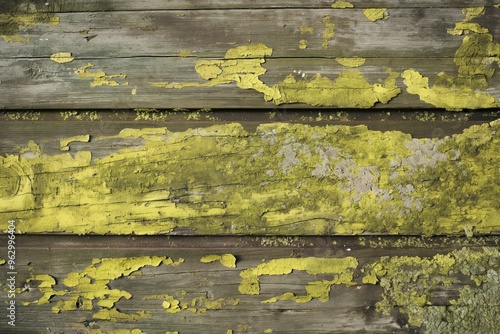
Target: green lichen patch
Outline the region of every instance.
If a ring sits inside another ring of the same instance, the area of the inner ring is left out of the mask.
[[[500,254],[497,248],[484,248],[480,250],[472,250],[468,248],[464,248],[445,254],[439,254],[429,258],[410,256],[383,257],[378,261],[364,267],[363,284],[379,284],[384,290],[382,294],[383,300],[377,303],[377,310],[389,315],[396,307],[402,312],[408,315],[409,324],[417,327],[424,326],[428,333],[475,333],[479,332],[492,333],[491,329],[498,327],[494,320],[500,306],[498,303],[500,291],[498,285],[500,266]],[[460,289],[460,298],[450,301],[450,306],[443,306],[433,305],[432,300],[433,294],[438,288],[446,287],[459,282],[460,274],[474,282],[474,287],[468,285]]]

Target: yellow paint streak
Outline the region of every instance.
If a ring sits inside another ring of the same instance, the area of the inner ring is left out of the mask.
[[[78,135],[80,136],[76,136],[64,138],[60,139],[60,150],[65,151],[69,151],[69,144],[72,142],[89,142],[90,140],[90,136],[88,135]]]
[[[330,15],[324,15],[322,21],[325,26],[323,33],[322,48],[324,49],[328,48],[329,44],[329,41],[332,40],[335,34],[335,24],[331,22],[331,20]]]
[[[463,39],[460,47],[455,53],[455,62],[458,72],[457,76],[452,76],[443,72],[439,72],[434,82],[431,86],[427,77],[423,77],[417,70],[410,69],[403,72],[402,77],[409,93],[418,95],[421,100],[438,107],[450,110],[489,108],[500,107],[500,100],[485,91],[488,87],[488,79],[493,76],[495,69],[491,67],[492,63],[500,63],[500,44],[493,41],[493,36],[484,28],[468,21],[484,13],[484,7],[464,9],[465,20],[457,23],[455,29],[447,32],[453,35],[468,34]]]
[[[388,17],[387,8],[370,8],[368,9],[364,9],[363,12],[367,19],[368,19],[373,22],[375,22],[379,20],[386,20]]]
[[[115,308],[102,308],[92,315],[94,319],[96,319],[114,322],[122,321],[131,322],[136,322],[142,319],[146,319],[150,317],[152,313],[140,310],[133,314],[125,313],[119,311]]]
[[[300,30],[301,35],[308,34],[312,34],[314,33],[314,29],[310,26],[306,25],[301,25]]]
[[[452,35],[461,35],[470,33],[474,32],[475,33],[489,33],[488,29],[481,27],[478,23],[470,22],[472,20],[481,15],[485,14],[485,7],[479,7],[463,8],[462,12],[465,16],[464,20],[460,22],[455,23],[455,27],[452,29],[448,29],[448,33]]]
[[[350,8],[354,8],[354,5],[347,1],[339,0],[337,1],[330,6],[333,8],[341,9]]]
[[[340,64],[344,66],[354,68],[359,67],[365,64],[366,59],[364,58],[360,58],[356,57],[354,58],[335,58],[336,61]]]
[[[168,313],[174,314],[186,311],[196,314],[202,314],[211,310],[221,310],[225,305],[235,306],[239,304],[239,299],[235,298],[221,298],[214,300],[204,296],[200,296],[186,301],[183,297],[188,293],[182,291],[178,293],[179,297],[167,294],[155,295],[151,295],[144,298],[144,300],[163,300],[162,306],[166,311]]]
[[[382,83],[370,84],[358,70],[346,70],[341,72],[338,78],[333,81],[318,74],[311,80],[302,79],[298,81],[291,75],[287,76],[283,81],[271,87],[265,84],[259,77],[267,71],[261,66],[265,61],[264,57],[272,55],[272,49],[262,44],[240,47],[228,50],[225,60],[199,60],[194,67],[202,79],[208,80],[204,83],[192,82],[175,83],[163,82],[149,82],[153,86],[170,89],[179,89],[187,87],[209,87],[226,84],[235,83],[239,88],[256,90],[264,95],[264,99],[278,105],[285,103],[305,103],[317,106],[330,106],[360,108],[369,108],[379,102],[385,104],[402,91],[396,84],[396,79],[400,74],[387,70],[388,76]],[[364,58],[341,58],[337,60],[348,66],[360,66]],[[258,58],[246,59],[249,57],[256,57]],[[325,21],[329,22],[329,16]]]
[[[298,303],[303,303],[311,301],[313,299],[317,299],[323,302],[329,300],[329,294],[331,286],[337,284],[354,285],[353,278],[354,270],[358,264],[357,259],[352,257],[338,258],[321,258],[310,257],[306,258],[291,258],[273,259],[254,268],[246,269],[240,273],[242,280],[238,288],[241,294],[256,295],[260,293],[260,282],[259,277],[266,275],[287,275],[296,270],[303,271],[310,275],[330,274],[334,274],[334,280],[309,281],[306,286],[306,295],[296,296],[292,293],[288,293],[263,301],[263,303],[273,303],[282,300],[294,300]]]
[[[70,62],[74,60],[74,58],[70,52],[57,52],[59,53],[55,53],[49,58],[53,61],[61,64]]]
[[[225,254],[221,255],[209,255],[203,256],[200,260],[200,262],[205,263],[209,263],[219,261],[224,266],[230,268],[236,268],[236,258],[234,255],[230,254]]]
[[[146,334],[140,329],[131,329],[133,330],[121,329],[115,330],[103,331],[100,329],[88,329],[86,332],[86,334]]]
[[[90,82],[91,87],[108,86],[119,86],[128,85],[128,82],[121,83],[114,79],[125,79],[128,75],[121,73],[108,75],[102,71],[88,71],[96,65],[89,63],[81,67],[76,70],[75,73],[79,78],[89,79],[88,78],[92,79],[91,84]]]
[[[181,57],[187,57],[192,55],[192,51],[185,49],[183,49],[179,51],[178,56]]]
[[[396,79],[399,75],[399,73],[388,71],[388,76],[383,83],[370,84],[358,70],[350,69],[341,72],[339,76],[333,81],[318,74],[314,76],[311,80],[302,79],[298,81],[290,74],[285,80],[275,86],[279,93],[280,98],[273,98],[274,104],[291,103],[305,103],[317,106],[331,106],[357,108],[369,108],[378,102],[385,104],[401,92],[400,88],[396,86]]]

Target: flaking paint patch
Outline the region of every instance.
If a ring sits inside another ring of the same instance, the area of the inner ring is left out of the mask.
[[[329,43],[333,38],[335,34],[335,25],[331,20],[331,19],[330,15],[324,15],[322,19],[322,21],[325,27],[323,31],[322,48],[324,49],[328,48],[329,44]]]
[[[490,233],[500,231],[498,219],[500,212],[494,199],[499,197],[500,180],[496,177],[500,150],[500,120],[468,128],[463,133],[440,139],[417,139],[398,131],[381,132],[368,130],[366,126],[316,126],[276,123],[262,124],[254,132],[248,132],[239,124],[227,124],[176,132],[164,128],[128,129],[115,136],[92,138],[97,146],[101,140],[124,139],[135,144],[92,160],[91,151],[47,155],[32,141],[19,153],[0,157],[1,179],[0,228],[6,230],[8,219],[16,219],[16,225],[25,233],[165,234],[180,228],[202,234],[352,235],[361,233],[420,234],[430,235],[439,234]]]
[[[277,105],[288,103],[305,103],[316,106],[331,106],[355,108],[371,108],[376,102],[386,104],[402,91],[395,83],[400,74],[387,69],[388,77],[380,83],[370,84],[359,70],[350,69],[342,71],[338,77],[333,81],[318,74],[309,80],[301,77],[297,82],[293,74],[288,75],[283,81],[271,87],[265,84],[259,77],[265,73],[266,69],[261,66],[265,61],[264,57],[272,55],[272,49],[262,44],[229,49],[224,60],[199,60],[194,67],[202,79],[208,80],[204,83],[188,82],[180,83],[150,82],[149,85],[170,89],[179,89],[187,87],[209,87],[226,84],[235,83],[239,88],[255,90],[263,94],[266,101],[271,101]],[[354,58],[351,60],[339,60],[351,66],[360,64],[361,60]],[[245,59],[249,57],[262,57],[254,59]]]
[[[90,140],[90,135],[80,135],[78,136],[74,136],[60,139],[60,150],[64,151],[68,151],[70,150],[69,145],[72,142],[89,142]]]
[[[356,285],[353,281],[354,271],[358,265],[357,259],[353,257],[337,258],[322,258],[309,257],[305,258],[293,258],[273,259],[254,268],[243,270],[240,274],[242,280],[238,288],[241,294],[256,295],[260,293],[260,276],[271,275],[286,275],[290,274],[294,271],[304,271],[310,275],[330,274],[335,276],[332,280],[311,281],[306,284],[306,295],[297,296],[293,293],[289,292],[261,302],[264,303],[273,303],[278,301],[293,300],[299,303],[305,303],[315,299],[325,302],[329,300],[329,293],[332,285]]]
[[[439,254],[429,258],[406,256],[383,257],[378,261],[364,267],[365,275],[362,280],[364,284],[379,284],[384,290],[382,294],[383,300],[376,304],[377,310],[387,315],[391,313],[395,306],[408,315],[410,325],[419,327],[423,325],[426,333],[490,333],[497,332],[498,328],[496,317],[500,309],[498,302],[500,295],[500,254],[498,249],[485,247],[481,250],[475,250],[464,248],[445,254]],[[433,292],[441,288],[449,286],[458,282],[457,274],[464,275],[474,282],[476,287],[466,285],[460,289],[460,298],[451,301],[451,306],[444,306],[434,305],[431,301]]]
[[[387,20],[389,16],[388,11],[387,13],[387,8],[369,8],[363,10],[363,14],[364,14],[366,18],[373,22],[375,22],[379,20]]]
[[[358,67],[359,67],[365,64],[366,60],[365,58],[355,57],[351,57],[353,58],[335,58],[336,61],[340,64],[344,66],[353,68]]]
[[[354,8],[354,5],[347,1],[339,0],[335,2],[330,6],[333,8],[341,9],[350,8]]]
[[[42,297],[35,301],[27,303],[41,305],[52,303],[51,298],[58,295],[60,299],[52,308],[52,313],[58,313],[77,310],[84,311],[94,311],[93,318],[114,322],[119,321],[127,321],[134,322],[149,317],[149,312],[141,310],[135,313],[124,313],[115,308],[115,303],[122,299],[131,299],[133,295],[124,290],[110,289],[109,283],[121,277],[126,277],[138,271],[145,266],[157,267],[161,264],[170,265],[176,265],[181,261],[174,262],[170,257],[145,256],[141,257],[93,259],[91,264],[79,272],[71,272],[62,281],[64,288],[59,287],[56,291],[57,284],[55,278],[46,274],[35,275],[26,282],[39,281],[38,289],[43,293]],[[97,311],[95,306],[100,307]]]
[[[455,24],[455,29],[450,29],[448,33],[454,35],[465,35],[459,48],[455,53],[454,61],[457,67],[458,75],[452,76],[443,72],[438,73],[433,85],[429,85],[429,78],[423,76],[417,71],[413,69],[405,70],[402,75],[408,92],[419,96],[421,100],[437,107],[452,110],[491,108],[500,107],[500,100],[493,95],[485,91],[488,87],[488,79],[492,77],[495,71],[491,64],[500,62],[500,43],[493,42],[493,35],[489,33],[488,29],[482,27],[478,24],[469,21],[485,13],[484,6],[464,9],[465,20]]]
[[[224,266],[228,268],[236,268],[236,258],[234,255],[230,254],[225,254],[219,255],[213,254],[215,255],[209,255],[203,256],[200,260],[200,262],[205,263],[209,263],[218,261]]]
[[[202,314],[208,311],[219,310],[226,306],[237,306],[240,300],[237,298],[220,298],[215,300],[205,296],[201,296],[186,300],[184,296],[186,296],[187,292],[183,290],[175,296],[167,294],[155,295],[151,295],[144,298],[144,300],[163,300],[162,306],[168,314],[169,313],[174,314],[186,311],[196,314]]]
[[[124,80],[117,80],[119,79],[125,79],[128,75],[121,73],[108,75],[102,71],[90,71],[95,65],[91,63],[87,63],[87,64],[78,68],[75,73],[79,78],[88,79],[93,79],[90,83],[90,87],[109,86],[127,86],[129,82],[120,82]]]
[[[50,60],[62,64],[70,62],[74,60],[75,59],[70,52],[59,52],[51,55]]]
[[[140,329],[131,329],[133,330],[124,329],[110,330],[104,331],[100,329],[88,329],[86,333],[87,334],[147,334]]]

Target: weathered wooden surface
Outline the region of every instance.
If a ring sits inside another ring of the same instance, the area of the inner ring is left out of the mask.
[[[1,108],[95,108],[96,104],[104,108],[271,108],[275,103],[294,108],[310,104],[358,108],[381,107],[396,108],[435,107],[452,109],[498,107],[500,78],[493,72],[498,66],[499,45],[496,41],[500,9],[480,1],[456,4],[452,2],[370,2],[370,8],[387,8],[386,20],[370,21],[364,14],[367,2],[353,2],[354,8],[331,8],[332,2],[313,4],[248,3],[244,2],[157,2],[137,3],[126,1],[93,2],[67,1],[27,5],[2,2],[5,14],[1,16],[0,80]],[[264,55],[239,53],[232,68],[225,69],[239,74],[223,78],[224,74],[204,80],[196,70],[197,62],[223,60],[228,51],[264,44],[272,51]],[[391,87],[398,90],[381,99],[372,90],[373,86],[388,79],[388,69],[397,75]],[[297,81],[309,86],[299,88],[299,92],[312,96],[323,90],[330,100],[299,97],[295,88],[285,87],[284,80],[291,74]],[[280,88],[283,99],[274,94],[271,101],[265,101],[262,87],[256,86],[254,81],[260,81],[269,89]],[[51,56],[61,52],[71,53],[74,60],[63,64],[49,60]],[[423,85],[408,74],[412,69],[429,80],[429,88],[416,92]],[[178,89],[158,87],[158,83],[166,83],[199,85]],[[255,74],[255,67],[242,69],[250,59],[262,62],[257,67],[266,74]],[[365,59],[364,63],[346,63],[345,58]],[[463,9],[469,7],[484,6],[484,11]],[[350,78],[350,85],[338,80],[343,77]],[[361,91],[370,95],[363,104]],[[318,73],[326,82],[314,81]],[[248,79],[253,81],[252,85],[240,83]],[[441,72],[448,75],[443,83]],[[474,80],[484,76],[480,83]],[[438,97],[428,96],[437,93]]]
[[[497,238],[393,238],[229,237],[74,237],[17,235],[16,284],[16,328],[10,327],[3,318],[0,327],[3,333],[114,333],[120,329],[127,333],[161,333],[177,331],[182,334],[201,333],[418,333],[427,329],[431,333],[491,333],[498,331],[498,271],[500,267]],[[241,287],[248,269],[261,267],[258,277],[259,294],[249,294]],[[231,268],[231,261],[204,263],[199,261],[206,255],[220,255],[229,253],[236,258],[235,268]],[[7,263],[0,266],[1,297],[7,301]],[[315,269],[314,264],[325,261],[338,261],[336,269],[325,266]],[[327,284],[323,294],[315,294],[312,282]],[[171,258],[175,263],[150,262],[156,258]],[[464,312],[463,316],[453,317],[453,310]],[[289,300],[271,300],[279,296],[288,296]],[[5,236],[0,239],[2,246],[8,242]],[[305,298],[300,302],[293,301],[294,297]],[[287,271],[287,261],[293,270]],[[377,277],[375,282],[366,277]],[[300,268],[307,260],[310,264]],[[474,281],[482,283],[479,288]],[[325,274],[315,273],[318,269]]]
[[[6,143],[17,143],[16,152],[0,158],[2,173],[1,227],[6,228],[8,219],[16,219],[18,228],[25,233],[126,234],[209,234],[348,235],[366,233],[428,235],[490,233],[500,232],[497,199],[500,189],[497,178],[499,143],[499,121],[469,126],[460,134],[461,120],[449,121],[450,128],[456,127],[458,133],[450,137],[434,138],[434,133],[419,139],[400,131],[373,131],[362,125],[314,125],[272,122],[245,129],[243,123],[223,123],[216,121],[208,126],[177,130],[169,129],[168,114],[138,110],[136,118],[166,117],[166,127],[135,126],[117,133],[114,129],[101,136],[91,128],[76,130],[68,138],[53,132],[41,136],[30,131],[22,132],[22,138],[6,138]],[[48,123],[41,121],[15,121],[9,132],[25,124],[65,127],[65,121],[76,126],[79,121],[71,120]],[[186,116],[199,121],[213,119],[214,115],[206,111],[196,111]],[[317,115],[327,121],[343,114]],[[58,116],[70,118],[79,114],[68,112]],[[95,127],[107,122],[95,120]],[[36,117],[33,112],[23,117]],[[5,120],[7,128],[13,121]]]

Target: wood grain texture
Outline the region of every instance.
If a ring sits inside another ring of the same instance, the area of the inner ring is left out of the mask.
[[[371,86],[386,79],[388,69],[400,73],[413,69],[428,79],[431,86],[441,71],[454,78],[459,70],[455,64],[460,57],[476,57],[456,54],[468,34],[455,36],[447,33],[466,17],[461,6],[450,8],[444,3],[435,8],[413,8],[418,5],[394,2],[394,8],[387,7],[388,19],[372,22],[365,17],[362,6],[350,9],[281,7],[269,8],[263,3],[251,8],[242,7],[237,2],[225,4],[232,10],[218,8],[219,3],[209,3],[215,7],[187,8],[177,8],[175,2],[170,4],[173,8],[159,8],[152,2],[150,8],[134,9],[132,1],[126,3],[133,11],[126,10],[125,3],[110,3],[110,8],[71,10],[72,6],[92,6],[93,3],[68,2],[59,4],[62,9],[20,18],[19,8],[14,7],[14,13],[2,16],[9,30],[2,32],[0,55],[0,93],[3,97],[0,108],[9,109],[42,108],[92,108],[97,104],[102,108],[272,108],[274,103],[265,101],[262,94],[251,89],[244,89],[232,82],[206,87],[191,87],[179,89],[168,89],[152,86],[150,82],[189,83],[206,84],[195,69],[197,61],[223,59],[228,50],[261,43],[272,49],[272,54],[261,58],[265,74],[258,77],[269,87],[279,85],[289,75],[294,75],[297,80],[311,81],[318,74],[334,82],[346,70],[357,71]],[[403,78],[399,77],[394,84],[402,91],[386,104],[374,103],[374,107],[401,108],[448,107],[440,103],[424,101],[413,93],[409,94]],[[471,22],[487,29],[493,40],[498,34],[499,9],[487,4],[483,14],[473,18]],[[88,71],[106,76],[123,75],[114,87],[106,84],[92,87],[90,79],[80,77],[75,73],[86,64],[92,64]],[[487,75],[487,90],[473,88],[498,100],[500,85],[498,75]],[[352,70],[338,63],[335,58],[366,58],[364,65]],[[57,52],[70,52],[76,60],[63,64],[51,61],[50,57]],[[334,25],[332,37],[325,38],[325,16]],[[494,50],[487,65],[488,71],[496,69],[495,59],[499,57]],[[288,104],[292,109],[306,106],[300,100],[298,104]],[[444,95],[439,99],[450,100],[450,96]],[[471,96],[464,100],[472,100],[477,97]],[[300,49],[301,43],[308,48]]]
[[[385,257],[391,258],[430,259],[437,254],[453,254],[465,246],[473,252],[482,252],[484,247],[498,247],[498,240],[491,237],[472,239],[450,238],[425,239],[411,238],[339,238],[214,237],[210,238],[184,237],[160,238],[156,237],[89,237],[27,236],[18,235],[17,313],[16,330],[33,333],[95,333],[121,329],[126,330],[141,329],[143,333],[164,333],[169,330],[184,333],[225,333],[231,329],[236,333],[262,333],[271,328],[273,333],[415,333],[424,329],[408,323],[408,316],[403,305],[391,307],[389,314],[383,315],[377,307],[389,290],[402,288],[376,285],[361,282],[366,273],[361,270]],[[104,297],[92,299],[93,307],[87,311],[84,306],[54,314],[53,308],[61,301],[80,296],[80,304],[86,299],[84,292],[66,282],[71,272],[93,274],[85,269],[103,259],[130,258],[146,258],[152,256],[168,256],[174,260],[185,259],[178,265],[145,266],[111,281],[106,285],[112,290],[129,292],[132,297],[121,299],[112,307],[129,316],[145,310],[149,317],[133,321],[127,318],[106,320],[95,318],[99,311],[109,308],[95,304]],[[327,258],[333,259],[356,258],[358,262],[353,278],[354,285],[332,285],[327,301],[312,300],[306,303],[297,303],[293,300],[268,303],[262,301],[287,292],[303,295],[308,282],[324,279],[332,279],[332,275],[312,275],[300,270],[284,275],[264,275],[260,277],[260,295],[246,295],[239,292],[238,287],[242,280],[241,273],[248,269],[276,259],[302,259],[311,257],[316,259]],[[436,280],[441,277],[455,280],[448,286],[438,283],[420,292],[429,301],[422,309],[431,310],[450,305],[450,300],[456,300],[461,290],[472,283],[467,275],[444,274],[415,265],[413,269]],[[161,294],[169,294],[182,302],[198,298],[198,303],[191,306],[197,309],[203,307],[204,297],[211,301],[227,299],[220,307],[202,313],[186,310],[170,314],[162,305],[162,299],[150,299]],[[50,296],[48,304],[36,305],[43,294],[39,275],[49,275],[55,279],[54,291],[67,291],[68,295]],[[199,263],[202,256],[229,253],[237,257],[236,268],[228,268],[218,263]],[[492,258],[484,270],[498,270],[498,258]],[[0,274],[2,285],[7,280],[3,269]],[[0,328],[7,331],[10,327],[2,320]],[[230,304],[229,299],[238,299],[237,305]],[[430,318],[423,326],[433,325]],[[412,284],[407,281],[407,287],[413,289]],[[4,245],[7,238],[1,237],[1,241]],[[2,288],[2,298],[6,297]]]

